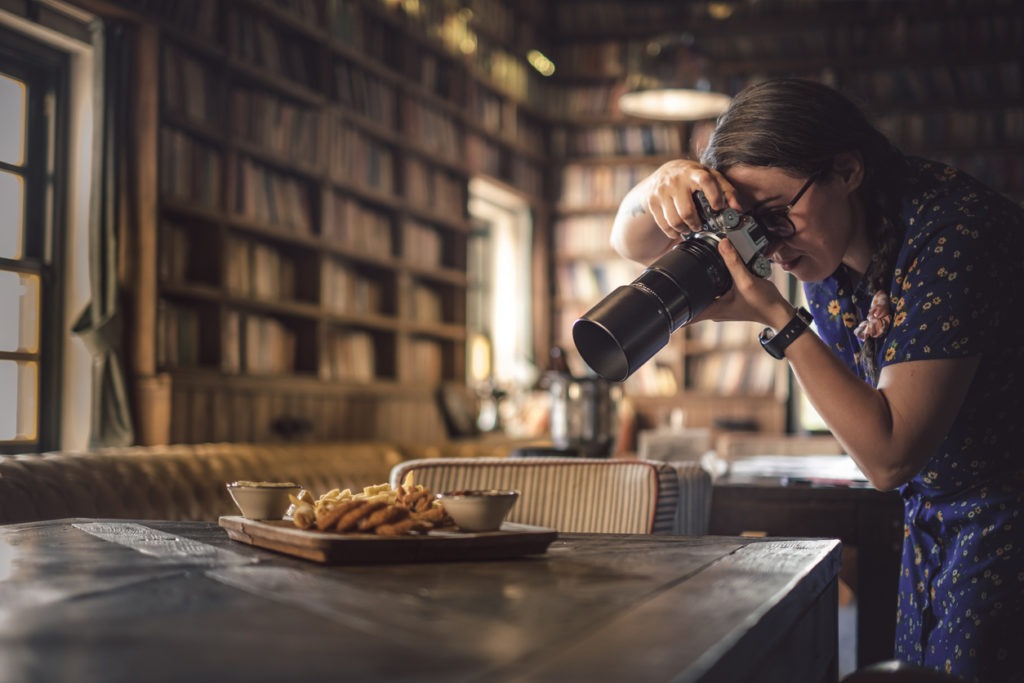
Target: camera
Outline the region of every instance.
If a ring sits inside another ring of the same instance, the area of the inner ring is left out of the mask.
[[[651,264],[631,284],[618,287],[575,322],[572,329],[573,341],[586,364],[601,377],[611,381],[623,381],[668,343],[669,335],[698,315],[732,286],[732,278],[716,247],[723,238],[730,241],[749,271],[765,279],[771,275],[771,264],[765,253],[769,244],[768,231],[754,216],[728,208],[718,211],[713,210],[703,193],[698,191],[693,196],[701,223],[701,229],[690,234]]]

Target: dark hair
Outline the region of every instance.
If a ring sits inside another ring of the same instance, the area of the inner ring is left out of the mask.
[[[797,177],[808,177],[816,173],[830,174],[836,154],[857,151],[863,159],[864,176],[859,192],[863,202],[872,248],[872,262],[865,276],[872,294],[880,289],[888,293],[904,228],[898,219],[898,203],[904,187],[906,163],[902,154],[867,118],[856,104],[838,91],[824,84],[802,79],[789,78],[765,81],[749,86],[737,95],[728,109],[719,119],[700,160],[705,166],[725,171],[736,165],[775,167]],[[861,360],[870,376],[877,379],[876,341],[870,337],[862,347]]]

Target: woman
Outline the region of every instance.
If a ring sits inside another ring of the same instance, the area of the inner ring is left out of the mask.
[[[611,244],[625,257],[647,263],[701,225],[691,195],[701,189],[716,210],[728,206],[757,215],[773,235],[769,255],[774,264],[802,281],[819,335],[807,332],[805,320],[771,282],[749,274],[726,239],[718,247],[735,285],[701,315],[705,319],[757,321],[779,334],[765,347],[787,361],[813,405],[872,484],[882,490],[899,488],[905,502],[905,538],[900,579],[896,656],[902,660],[985,682],[1024,681],[1024,431],[1024,393],[1016,386],[1024,377],[1024,343],[1018,318],[1024,299],[1024,210],[964,174],[940,164],[901,155],[849,100],[825,85],[786,78],[754,85],[739,94],[718,123],[699,162],[682,160],[666,163],[627,194],[614,221]]]

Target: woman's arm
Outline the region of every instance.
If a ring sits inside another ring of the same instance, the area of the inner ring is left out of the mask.
[[[977,357],[912,361],[893,364],[882,368],[877,390],[851,372],[817,335],[805,332],[786,349],[786,357],[807,397],[835,436],[874,486],[881,490],[892,489],[910,480],[922,469],[938,447],[963,404],[979,362]],[[709,310],[713,319],[745,319],[763,323],[779,331],[794,315],[793,307],[748,273],[727,241],[722,241],[720,251],[735,281],[735,287]]]

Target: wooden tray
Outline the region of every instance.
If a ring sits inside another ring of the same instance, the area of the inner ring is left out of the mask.
[[[500,531],[486,532],[432,531],[427,534],[386,537],[369,534],[340,534],[298,529],[289,521],[257,521],[238,516],[222,516],[218,521],[232,540],[326,564],[366,564],[505,559],[543,553],[558,536],[554,529],[505,522]]]

